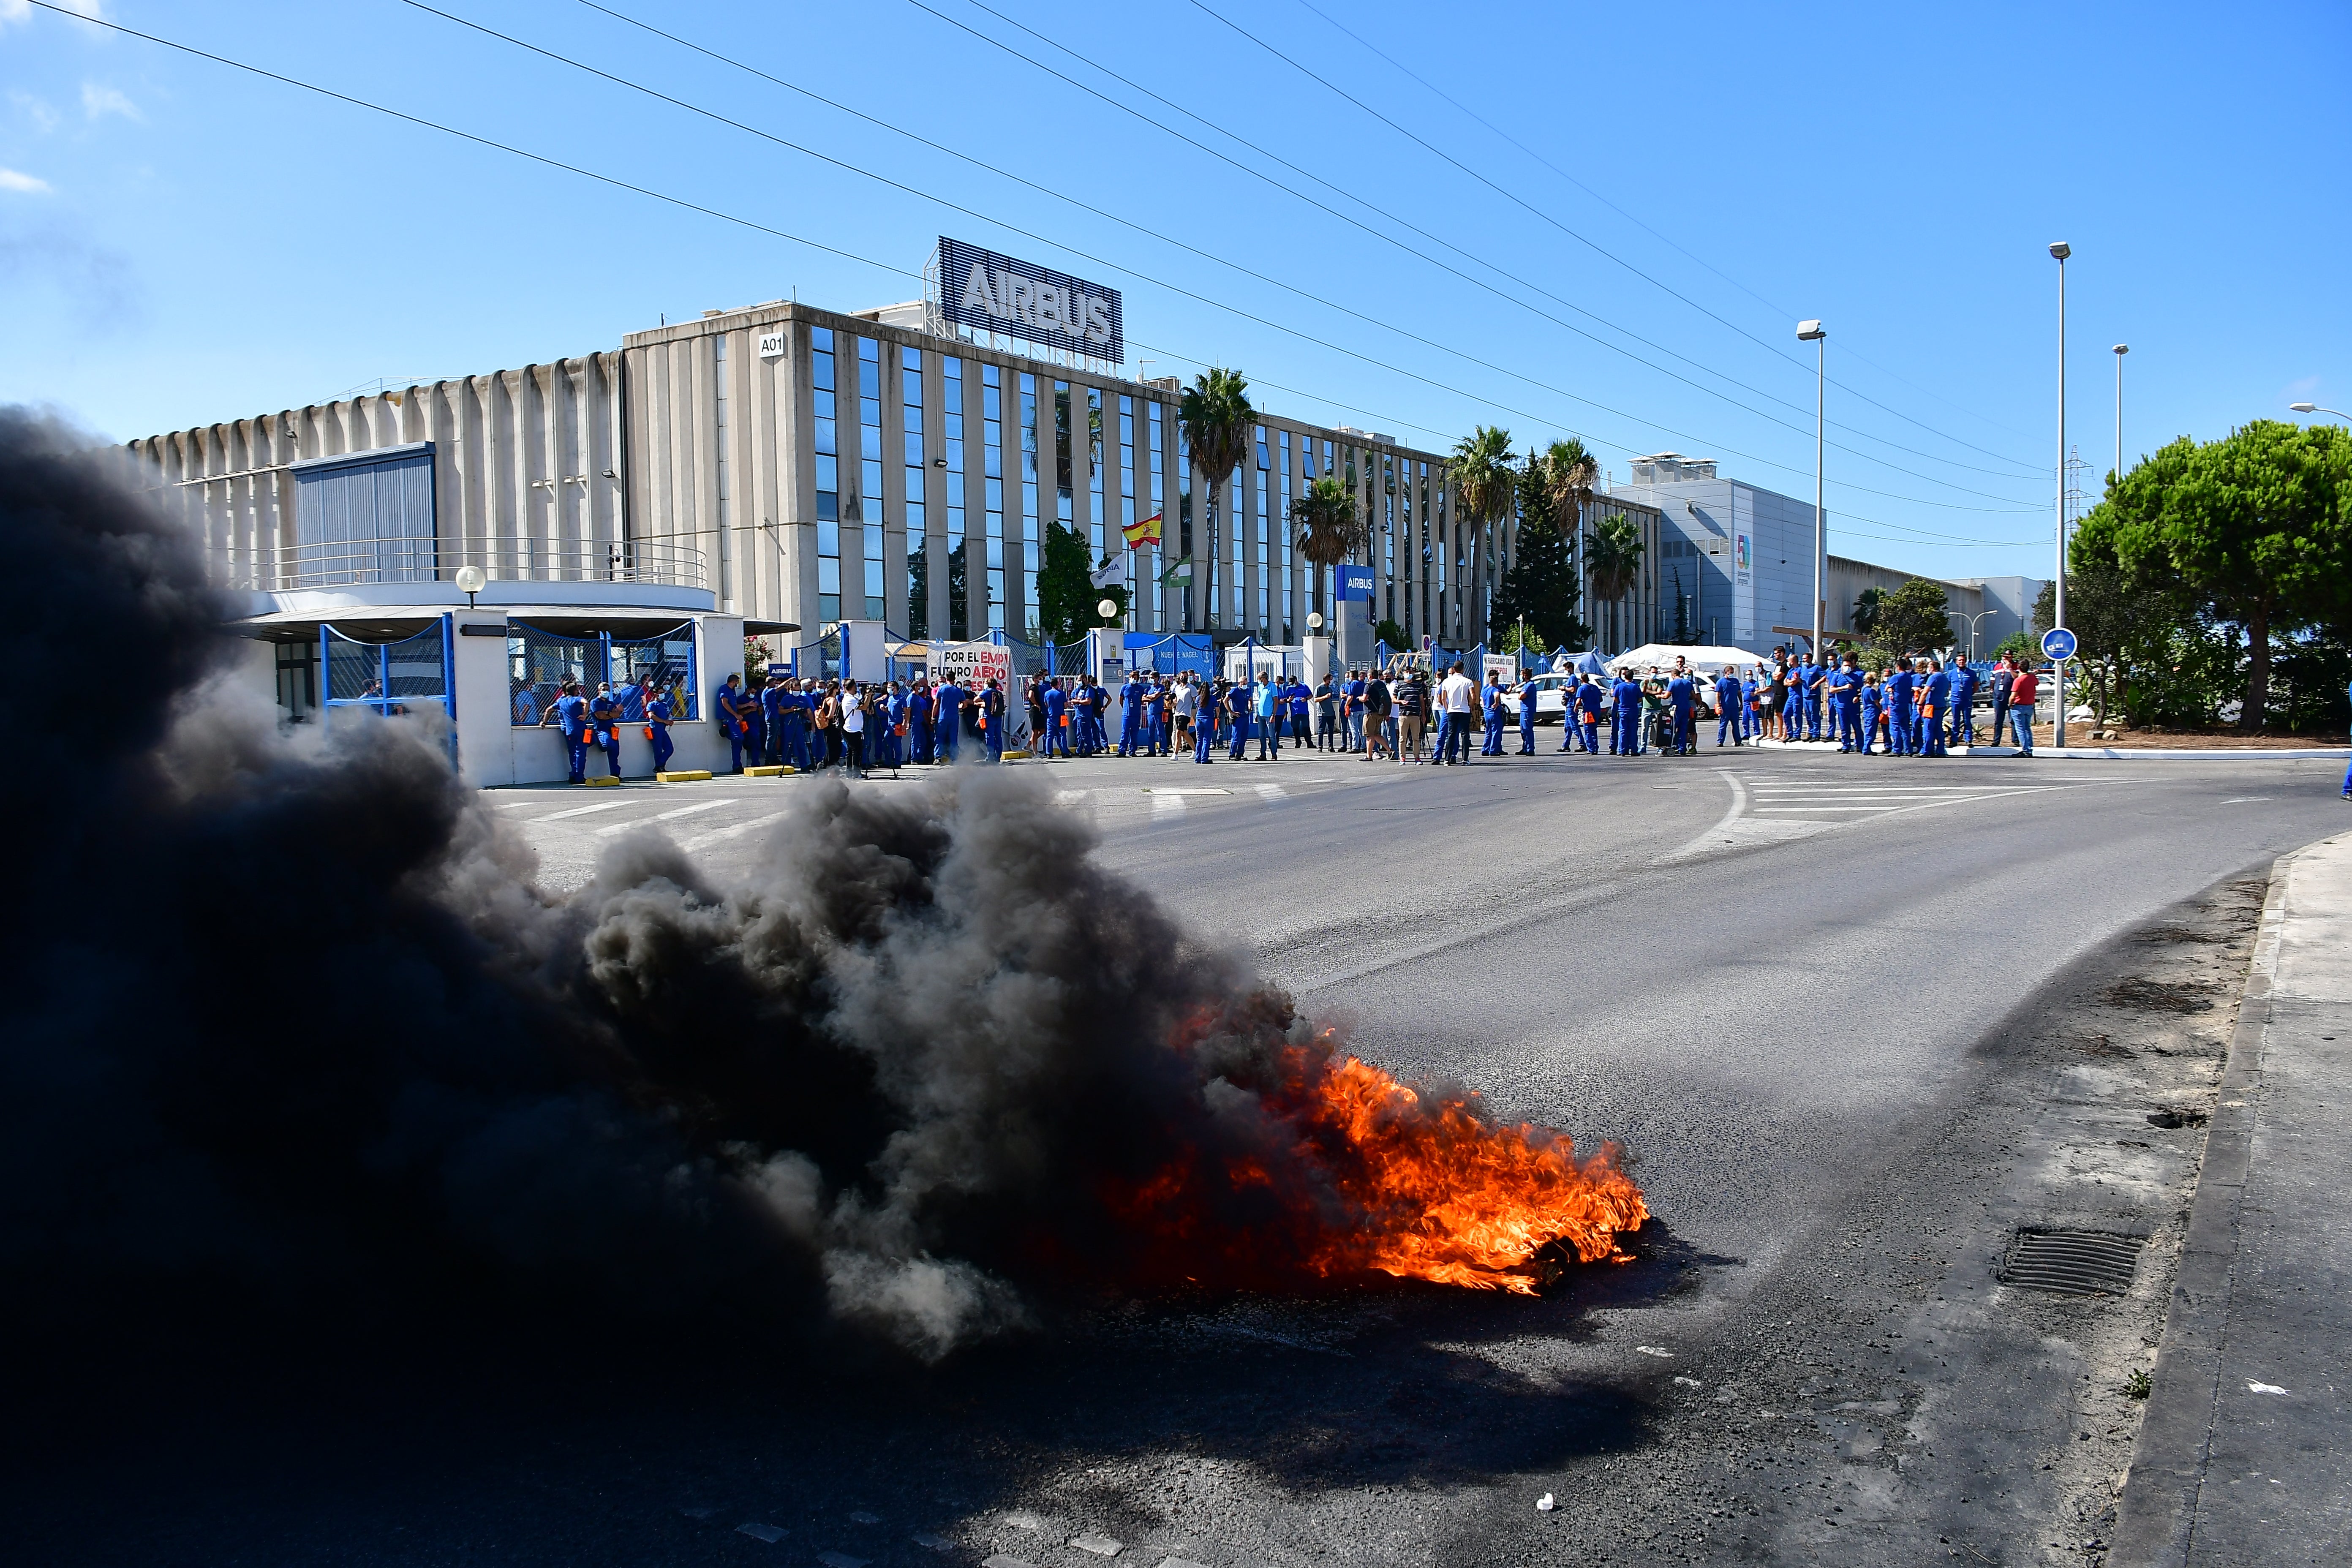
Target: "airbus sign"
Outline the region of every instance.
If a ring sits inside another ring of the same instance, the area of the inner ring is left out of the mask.
[[[940,236],[939,245],[940,309],[945,321],[971,330],[1005,334],[1054,349],[1120,363],[1125,360],[1120,291]]]

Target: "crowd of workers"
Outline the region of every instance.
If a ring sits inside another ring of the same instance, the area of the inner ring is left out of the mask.
[[[1481,757],[1505,756],[1507,730],[1518,729],[1518,755],[1535,755],[1540,675],[1507,688],[1497,671],[1480,685],[1457,663],[1440,672],[1402,662],[1307,680],[1263,669],[1245,680],[1135,671],[1116,692],[1089,676],[1026,679],[1014,700],[993,678],[968,686],[952,677],[874,682],[768,675],[756,690],[731,673],[713,694],[712,712],[730,745],[732,771],[761,765],[865,775],[874,769],[954,763],[968,742],[991,763],[1025,743],[1037,757],[1139,756],[1278,760],[1284,745],[1405,764],[1461,765],[1475,738]],[[1985,671],[1931,658],[1898,659],[1865,671],[1853,654],[1832,662],[1789,652],[1707,677],[1685,666],[1621,668],[1608,681],[1587,672],[1564,694],[1562,750],[1598,754],[1626,755],[1691,753],[1703,721],[1715,721],[1716,745],[1833,741],[1842,752],[1937,757],[1951,744],[1974,744],[1979,689],[1990,696],[1995,737],[2007,726],[2030,758],[2039,677],[2005,658]],[[618,775],[622,726],[641,722],[659,772],[676,749],[668,732],[685,710],[684,694],[649,680],[618,689],[601,682],[593,697],[567,682],[541,721],[562,734],[572,782],[583,782],[591,749]]]

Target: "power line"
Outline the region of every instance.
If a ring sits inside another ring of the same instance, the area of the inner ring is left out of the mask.
[[[1100,256],[1073,245],[881,174],[609,71],[417,0],[403,0],[413,8],[560,64],[792,151],[951,211],[1058,248],[1099,266],[1111,268],[1247,321],[1337,352],[1379,363],[1332,342],[1270,320],[1107,257]],[[1742,452],[1603,405],[1562,387],[1402,327],[1382,319],[1209,253],[989,164],[859,111],[845,108],[844,111],[1007,178],[1172,246],[1208,259],[1369,325],[1559,396],[1562,396],[1678,437],[1705,444],[1791,472],[1805,472],[1761,457]],[[1974,512],[2007,511],[2039,512],[2040,505],[2026,505],[1890,464],[1834,442],[1840,450],[1953,489],[2010,503],[1997,509],[1906,496],[1843,480],[1844,488],[1919,505]],[[700,47],[673,39],[705,55],[835,107],[831,100]],[[669,35],[583,0],[601,12],[666,37]],[[1745,410],[1802,435],[1802,428],[1754,409]],[[1675,377],[1702,391],[1710,391],[1681,377]]]
[[[1767,299],[1600,194],[1472,110],[1307,0],[1297,0],[1301,6],[1417,84],[1593,200],[1767,308],[1789,317],[1796,313]],[[2031,436],[1961,406],[1877,363],[1849,346],[1842,352],[1904,385],[1958,412],[2028,439]],[[2025,467],[2032,467],[1928,425],[1832,377],[1831,384],[1904,420],[1970,449]]]
[[[488,149],[739,227],[797,244],[895,276],[920,280],[921,273],[799,235],[738,215],[437,121],[103,18],[89,16],[46,0],[27,0],[30,5],[157,46]],[[1349,350],[1338,350],[1365,363],[1507,414],[1547,423],[1538,415]],[[1204,366],[1207,363],[1171,349],[1138,342],[1172,359]],[[1352,406],[1271,383],[1260,384],[1339,407]],[[1429,428],[1357,408],[1382,423],[1403,423],[1413,428]],[[1630,453],[1634,449],[1601,437],[1601,444]],[[1853,521],[1888,527],[1871,519],[1854,517]],[[1985,545],[2008,545],[2010,541],[1984,541]]]
[[[1024,64],[1264,183],[1291,199],[1301,201],[1407,255],[1416,258],[1490,294],[1624,357],[1747,412],[1802,435],[1808,431],[1635,354],[1623,347],[1496,288],[1447,262],[1403,243],[1386,228],[1375,226],[1278,182],[1260,171],[1120,101],[941,12],[924,0],[908,0],[916,8]],[[1405,229],[1515,284],[1661,353],[1801,415],[1803,406],[1669,349],[1458,246],[1398,215],[1381,210],[1347,189],[1223,126],[1220,126],[1139,82],[1085,57],[981,0],[966,2],[1033,39],[1226,138],[1378,216],[1382,223]],[[1831,425],[1896,450],[1956,468],[2009,479],[2032,477],[1988,468],[1904,445],[1840,420]],[[1831,443],[1840,450],[1901,473],[1993,500],[2009,500],[1914,470],[1842,443]],[[2016,502],[2020,510],[2043,510],[2038,502],[2028,508]],[[602,11],[594,0],[580,1]]]
[[[1296,71],[1310,79],[1503,198],[1636,277],[1780,359],[1801,369],[1801,363],[1783,349],[1759,337],[1590,239],[1323,77],[1274,47],[1200,0],[1187,0],[1188,4]],[[1940,431],[1933,432],[1990,456],[2003,457]]]

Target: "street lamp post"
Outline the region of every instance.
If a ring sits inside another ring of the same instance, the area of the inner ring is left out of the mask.
[[[2123,476],[2122,394],[2123,359],[2129,351],[2128,344],[2118,343],[2113,346],[2116,369],[2116,448],[2115,482],[2119,485]]]
[[[1965,612],[1947,612],[1948,618],[1958,618],[1967,621],[1969,627],[1969,663],[1972,665],[1977,661],[1978,623],[1986,616],[1994,613],[1990,609],[1971,614]]]
[[[2066,524],[2065,335],[2064,262],[2071,255],[2071,246],[2063,241],[2049,245],[2049,253],[2059,264],[2059,335],[2058,420],[2055,574],[2053,580],[2053,626],[2065,626]],[[2065,744],[2066,701],[2065,659],[2053,660],[2053,688],[2056,708],[2053,722],[2053,748],[2063,750]]]
[[[2291,410],[2301,414],[2324,413],[2341,418],[2352,419],[2352,415],[2347,415],[2343,412],[2307,402],[2297,402],[2290,405]]]
[[[1816,662],[1821,659],[1824,644],[1825,567],[1824,457],[1825,331],[1820,319],[1799,322],[1798,340],[1814,342],[1817,351],[1816,521],[1813,557],[1813,584],[1812,652]]]

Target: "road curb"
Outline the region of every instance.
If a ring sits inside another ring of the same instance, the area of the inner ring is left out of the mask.
[[[2262,1048],[2277,964],[2289,870],[2300,849],[2273,861],[2253,952],[2217,1096],[2184,1245],[2151,1379],[2152,1387],[2122,1490],[2109,1563],[2115,1568],[2187,1564],[2199,1498],[2210,1460],[2231,1294],[2255,1118],[2252,1089],[2260,1079]]]
[[[2343,761],[2352,758],[2352,748],[2284,749],[2230,748],[2179,749],[2135,749],[2103,747],[2038,748],[2032,754],[2035,759],[2200,762],[2318,760]],[[2019,754],[2014,747],[1963,747],[1951,749],[1952,756],[2014,757]]]

